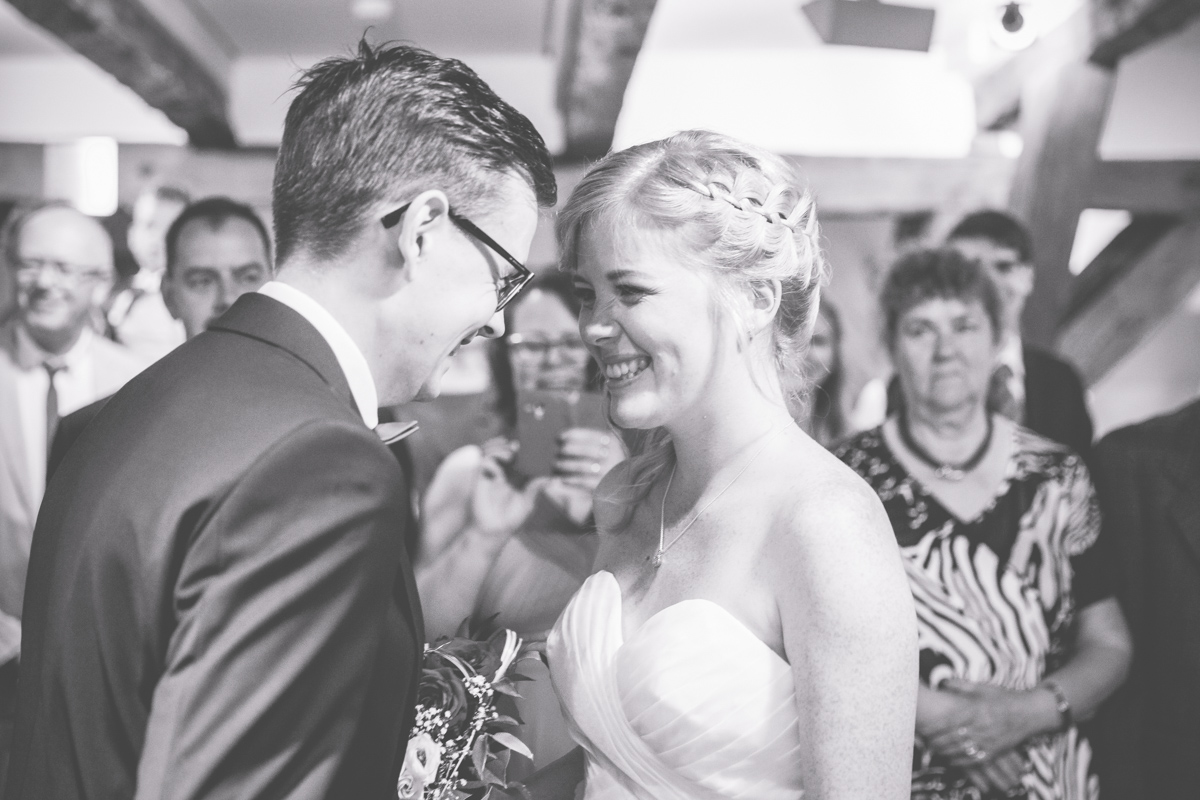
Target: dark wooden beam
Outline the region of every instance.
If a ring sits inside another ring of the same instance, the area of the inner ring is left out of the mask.
[[[150,105],[162,111],[174,123],[186,131],[192,144],[198,147],[230,148],[236,145],[227,114],[227,100],[225,90],[173,35],[137,0],[9,0],[13,6],[136,92]]]
[[[1174,227],[1145,250],[1141,257],[1120,269],[1120,274],[1107,282],[1107,287],[1077,309],[1063,329],[1058,341],[1059,350],[1079,368],[1086,383],[1094,384],[1140,343],[1149,332],[1186,298],[1200,280],[1200,220],[1194,219]]]
[[[617,120],[632,71],[657,0],[577,0],[573,4],[558,76],[558,104],[564,120],[567,159],[586,159],[603,155],[611,146]]]
[[[1091,179],[1088,208],[1126,209],[1135,213],[1159,213],[1188,215],[1200,213],[1200,161],[1100,161],[1094,167]]]
[[[979,208],[1003,205],[1012,179],[1014,165],[1011,159],[1000,156],[976,156],[957,159],[815,157],[795,156],[789,157],[815,195],[821,213],[844,214],[901,213],[932,211],[939,213],[962,213]]]
[[[1165,35],[1177,32],[1194,16],[1200,13],[1200,0],[1091,0],[1090,5],[1094,38],[1091,59],[1095,64],[1113,67],[1121,57]]]
[[[1072,282],[1070,297],[1061,324],[1064,329],[1099,300],[1117,282],[1132,270],[1168,233],[1179,225],[1179,218],[1172,215],[1154,214],[1140,214],[1134,216],[1128,226],[1117,235],[1087,266]]]
[[[1068,299],[1071,280],[1068,264],[1080,213],[1089,206],[1090,179],[1098,159],[1096,153],[1114,83],[1113,71],[1085,63],[1065,65],[1047,79],[1028,85],[1022,100],[1021,130],[1025,146],[1018,161],[1009,206],[1013,213],[1027,224],[1032,235],[1036,277],[1035,289],[1026,304],[1023,334],[1029,340],[1049,347],[1055,339],[1061,317]]]

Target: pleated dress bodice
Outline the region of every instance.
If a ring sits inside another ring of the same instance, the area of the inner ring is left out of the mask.
[[[665,800],[689,798],[754,798],[758,800],[794,800],[801,796],[799,724],[791,666],[720,605],[705,599],[684,600],[653,615],[626,642],[623,635],[621,590],[615,576],[603,570],[589,577],[564,611],[547,642],[551,676],[573,735],[588,755],[585,800]]]

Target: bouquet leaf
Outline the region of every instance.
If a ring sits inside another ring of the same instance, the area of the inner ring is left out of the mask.
[[[521,786],[507,783],[506,775],[513,751],[532,760],[532,752],[511,730],[521,723],[511,698],[519,697],[513,684],[531,679],[509,668],[525,659],[539,657],[540,646],[524,644],[511,630],[491,628],[491,618],[477,625],[465,619],[454,637],[444,637],[426,647],[415,722],[397,787],[398,797],[413,800],[499,800],[528,797]]]

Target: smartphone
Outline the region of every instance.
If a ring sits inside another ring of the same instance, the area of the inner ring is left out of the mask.
[[[517,430],[519,445],[515,465],[518,472],[529,477],[552,475],[559,448],[559,437],[565,429],[581,427],[604,430],[608,427],[603,397],[598,393],[534,390],[518,394]]]

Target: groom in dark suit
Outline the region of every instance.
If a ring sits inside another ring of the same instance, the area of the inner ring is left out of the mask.
[[[408,47],[370,48],[364,43],[356,57],[323,61],[306,74],[288,113],[276,168],[273,207],[279,266],[276,280],[238,300],[225,315],[116,394],[74,444],[51,481],[35,532],[25,607],[25,636],[8,800],[107,798],[313,798],[373,800],[392,797],[412,717],[423,637],[421,614],[403,544],[407,496],[400,468],[374,430],[378,407],[435,395],[449,358],[463,341],[504,331],[500,307],[524,285],[526,257],[541,207],[554,202],[555,186],[549,154],[532,125],[463,65]]]

